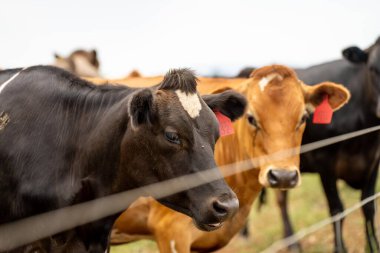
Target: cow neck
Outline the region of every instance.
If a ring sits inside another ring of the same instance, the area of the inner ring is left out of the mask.
[[[246,152],[243,147],[241,141],[236,133],[241,123],[242,119],[234,123],[235,134],[229,136],[223,137],[217,144],[215,152],[215,156],[219,166],[236,164],[235,163],[251,159]],[[237,192],[239,198],[248,198],[247,201],[252,201],[249,196],[252,196],[251,193],[260,189],[256,186],[260,185],[258,181],[259,170],[254,168],[253,169],[253,164],[251,169],[240,172],[226,178],[226,181],[232,186],[234,190],[239,188],[239,192]],[[222,166],[222,173],[229,172],[224,170]]]
[[[229,242],[230,239],[239,232],[245,223],[250,212],[253,202],[261,190],[262,187],[258,180],[259,170],[252,165],[251,169],[226,177],[225,180],[236,194],[239,200],[239,211],[230,219],[226,221],[223,227],[194,242],[193,247],[198,245],[201,247],[207,245],[214,247],[220,248]],[[239,136],[240,131],[250,127],[243,122],[247,119],[243,116],[242,118],[233,123],[234,127],[234,134],[229,136],[221,137],[216,146],[215,153],[216,160],[219,166],[227,165],[231,165],[237,162],[246,161],[253,158],[248,153],[244,146],[244,135]],[[245,87],[250,80],[245,81],[238,86],[234,85],[233,88],[245,95]],[[227,171],[221,167],[223,174],[230,172],[231,168]],[[227,240],[221,240],[221,238],[225,238]]]
[[[362,75],[363,76],[364,84],[361,101],[364,102],[359,104],[361,104],[364,111],[373,117],[377,121],[376,124],[378,124],[378,118],[374,112],[375,111],[376,111],[378,100],[378,93],[379,93],[375,87],[376,85],[371,77],[370,71],[367,70],[367,66],[362,66],[364,67],[361,67],[360,75]]]
[[[258,191],[251,192],[250,202],[244,203],[239,199],[240,203],[239,204],[239,209],[237,213],[232,217],[226,221],[222,227],[217,230],[210,232],[206,234],[204,233],[194,241],[192,245],[192,249],[209,249],[216,250],[221,248],[225,246],[242,228],[246,223],[248,217],[250,213],[253,201],[257,197],[261,190],[256,190]],[[235,189],[233,189],[238,196],[239,198],[239,192]]]
[[[335,81],[346,85],[346,87],[351,91],[351,98],[347,105],[346,105],[340,110],[335,113],[343,116],[347,111],[352,114],[349,120],[351,123],[349,125],[363,128],[379,124],[379,120],[376,115],[377,97],[378,92],[376,89],[369,72],[365,64],[357,64],[353,65],[348,62],[341,74],[344,76],[338,76]],[[347,129],[347,127],[337,127],[340,129]],[[347,118],[345,120],[345,125],[347,125]]]
[[[248,126],[243,126],[245,118],[244,117],[233,123],[235,133],[232,135],[221,137],[216,146],[215,153],[216,160],[219,166],[227,165],[231,165],[242,161],[246,161],[252,158],[249,155],[245,149],[243,143],[244,139],[239,138],[239,131],[241,131]],[[252,164],[252,168],[243,172],[240,172],[226,178],[226,180],[236,193],[238,195],[240,202],[245,202],[248,204],[252,203],[253,199],[253,193],[261,189],[258,179],[259,170],[254,168]],[[229,172],[224,170],[222,166],[222,173]]]
[[[117,176],[117,170],[120,158],[120,153],[121,141],[127,128],[129,118],[127,112],[127,108],[129,97],[129,93],[128,89],[113,89],[105,91],[105,87],[95,89],[90,92],[84,91],[83,96],[79,96],[78,101],[75,102],[75,108],[72,108],[75,114],[72,119],[74,124],[79,131],[76,135],[79,156],[84,157],[85,164],[75,164],[83,169],[85,176],[94,177],[101,181],[101,185],[112,185]],[[111,188],[104,191],[111,191]]]
[[[230,239],[239,232],[245,223],[250,212],[253,203],[262,188],[258,180],[259,169],[252,169],[229,176],[225,178],[226,181],[231,188],[236,194],[239,200],[239,210],[232,218],[226,221],[223,227],[204,236],[195,241],[193,245],[195,249],[197,247],[201,248],[211,248],[215,249],[220,248],[230,241]],[[239,142],[238,137],[236,132],[239,125],[239,121],[234,123],[235,134],[233,135],[223,137],[218,142],[215,151],[215,156],[219,166],[230,165],[241,161],[245,161],[249,158]],[[223,174],[230,172],[231,168],[226,171],[221,167]]]

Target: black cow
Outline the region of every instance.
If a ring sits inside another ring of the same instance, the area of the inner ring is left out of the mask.
[[[17,69],[0,71],[0,225],[30,216],[137,187],[195,172],[216,167],[213,152],[214,146],[219,136],[218,122],[208,103],[234,120],[243,114],[247,102],[242,95],[230,91],[221,95],[209,96],[203,100],[196,91],[196,79],[191,71],[184,69],[170,71],[159,85],[151,88],[134,89],[123,86],[97,86],[58,68],[45,66],[36,66],[23,70]],[[167,206],[191,216],[199,227],[205,230],[217,229],[214,224],[226,220],[238,209],[238,199],[222,179],[158,200]],[[38,252],[106,252],[109,234],[115,215],[52,237],[46,240],[13,250],[18,253],[31,247]]]
[[[334,114],[332,123],[328,125],[316,125],[309,122],[306,127],[303,139],[304,144],[378,125],[380,124],[380,37],[376,42],[365,51],[357,47],[350,47],[342,51],[345,59],[330,62],[304,69],[295,70],[300,79],[309,84],[314,84],[327,80],[345,85],[350,91],[352,96],[348,104]],[[339,143],[301,155],[301,172],[318,172],[326,195],[331,215],[342,212],[344,208],[339,196],[336,183],[338,178],[344,180],[349,186],[362,191],[361,200],[374,194],[380,157],[380,136],[378,132],[369,134]],[[379,246],[374,225],[375,203],[371,202],[363,206],[367,244],[371,252],[379,252]],[[284,224],[284,231],[285,237],[292,235],[293,231],[287,211],[287,192],[279,192],[277,196]],[[342,233],[342,221],[334,223],[335,241],[335,252],[346,252]],[[300,249],[299,243],[292,248]]]

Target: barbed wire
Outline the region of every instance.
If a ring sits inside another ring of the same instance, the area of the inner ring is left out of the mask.
[[[161,198],[223,178],[214,168],[208,170],[167,180],[153,184],[86,202],[33,216],[0,226],[0,251],[10,250],[15,248],[50,236],[102,218],[124,211],[129,205],[139,197],[149,195],[155,198]],[[281,151],[268,155],[245,160],[233,164],[217,167],[224,172],[223,177],[225,177],[259,167],[262,162],[270,160],[275,161],[314,150],[326,146],[366,134],[380,130],[380,125],[365,129],[337,136]]]
[[[277,252],[282,249],[287,247],[295,243],[301,239],[311,234],[324,227],[340,220],[344,218],[356,210],[360,208],[366,204],[380,197],[380,192],[378,192],[373,195],[368,197],[352,206],[344,210],[344,211],[333,216],[320,221],[306,228],[300,230],[293,235],[283,239],[277,241],[273,243],[268,247],[264,250],[260,253],[270,253]]]

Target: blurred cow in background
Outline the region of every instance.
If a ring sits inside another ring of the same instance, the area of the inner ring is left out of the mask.
[[[126,78],[137,78],[142,77],[142,75],[139,71],[135,69],[136,70],[133,70],[128,74]]]
[[[79,76],[86,77],[100,77],[99,68],[99,62],[96,50],[92,50],[88,51],[79,49],[73,52],[67,57],[63,57],[55,53],[55,61],[53,65],[61,68],[66,70]]]

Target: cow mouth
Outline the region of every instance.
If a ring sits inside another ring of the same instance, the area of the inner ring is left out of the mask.
[[[182,213],[192,218],[194,225],[199,229],[205,231],[213,231],[219,228],[224,224],[223,221],[221,221],[210,223],[206,223],[196,218],[193,213],[190,209],[177,206],[176,206],[169,202],[164,200],[159,200],[160,203],[172,209]]]
[[[223,222],[211,223],[200,223],[193,219],[193,221],[196,227],[201,230],[206,231],[213,231],[220,228],[224,224]]]

